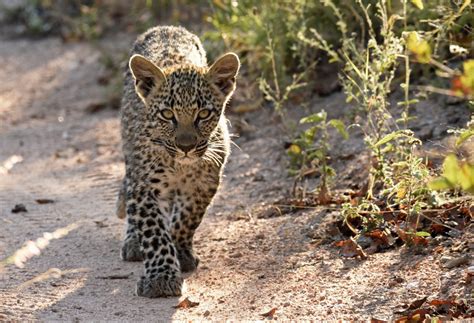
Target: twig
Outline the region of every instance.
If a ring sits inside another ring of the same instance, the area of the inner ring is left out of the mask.
[[[120,274],[105,276],[99,276],[95,278],[99,279],[117,280],[122,279],[128,279],[134,273],[131,273],[127,274]]]
[[[422,91],[424,91],[431,92],[444,95],[456,97],[464,99],[469,100],[473,99],[473,97],[466,95],[460,94],[455,91],[450,90],[452,89],[447,89],[439,88],[432,86],[414,86],[412,87]]]

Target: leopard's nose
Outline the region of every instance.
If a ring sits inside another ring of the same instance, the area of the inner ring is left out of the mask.
[[[176,137],[176,144],[179,149],[186,153],[192,150],[196,146],[197,142],[197,136],[190,134],[182,134],[182,135]]]

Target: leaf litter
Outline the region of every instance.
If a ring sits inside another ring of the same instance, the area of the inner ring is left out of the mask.
[[[266,312],[262,314],[259,315],[261,316],[268,319],[273,319],[275,314],[277,310],[276,306],[275,308],[273,308],[267,312]]]
[[[194,302],[189,299],[189,297],[186,297],[185,299],[181,301],[178,305],[174,306],[173,307],[173,308],[178,309],[186,309],[198,306],[201,303],[197,302]]]

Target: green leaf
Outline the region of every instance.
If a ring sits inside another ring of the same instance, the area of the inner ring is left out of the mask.
[[[302,152],[301,148],[297,145],[295,144],[291,144],[289,148],[288,147],[288,151],[296,155],[298,155],[302,153]]]
[[[412,100],[397,102],[397,106],[403,106],[415,104],[420,102],[419,101],[418,99],[412,99]]]
[[[401,137],[405,135],[403,131],[404,130],[398,130],[400,131],[393,132],[387,135],[381,139],[376,143],[375,143],[374,147],[378,147],[391,141],[397,138]]]
[[[458,148],[461,144],[462,144],[467,140],[473,136],[474,136],[474,129],[466,129],[462,131],[459,136],[455,143]]]
[[[416,232],[416,236],[423,237],[430,237],[431,235],[430,233],[423,231],[418,231],[420,232]]]
[[[323,110],[321,112],[311,115],[301,119],[300,122],[301,124],[306,123],[319,123],[322,121],[326,120],[327,113]]]
[[[433,180],[428,183],[428,188],[432,190],[438,191],[439,190],[445,190],[449,189],[454,188],[453,185],[445,178],[443,177],[439,177]]]
[[[323,149],[322,151],[322,149],[319,149],[315,150],[313,154],[314,154],[314,155],[317,159],[321,160],[326,157],[325,156]]]
[[[348,131],[347,133],[344,123],[341,120],[337,119],[333,119],[329,121],[329,124],[335,128],[343,137],[343,138],[347,140],[349,137]]]
[[[317,132],[318,128],[316,127],[311,127],[304,132],[304,136],[306,141],[313,142],[315,135]]]
[[[324,170],[327,175],[327,176],[332,177],[334,177],[336,175],[336,171],[334,170],[335,169],[329,166],[326,166]]]
[[[406,45],[409,51],[412,52],[420,63],[429,63],[431,60],[431,54],[432,50],[428,42],[422,38],[420,36],[417,32],[413,31],[408,34],[406,41]]]
[[[461,171],[456,157],[454,154],[449,154],[445,159],[443,163],[443,176],[450,182],[454,185],[458,183],[458,175]]]
[[[421,0],[411,0],[411,1],[418,9],[422,10],[424,8],[423,1]]]
[[[474,165],[470,165],[466,163],[462,165],[460,169],[461,173],[458,177],[458,179],[459,183],[463,190],[467,191],[472,193],[474,190]]]

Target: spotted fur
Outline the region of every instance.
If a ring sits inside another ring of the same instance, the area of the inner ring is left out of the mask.
[[[182,272],[194,271],[199,262],[193,250],[193,236],[219,186],[224,165],[229,153],[229,135],[223,111],[235,88],[235,79],[240,65],[236,55],[230,52],[217,60],[211,67],[207,66],[205,52],[197,36],[180,27],[155,27],[142,34],[135,43],[125,78],[121,115],[123,150],[125,158],[126,173],[119,196],[117,214],[127,218],[126,234],[120,255],[124,261],[144,261],[144,274],[137,283],[136,295],[150,297],[175,296],[181,294]]]

